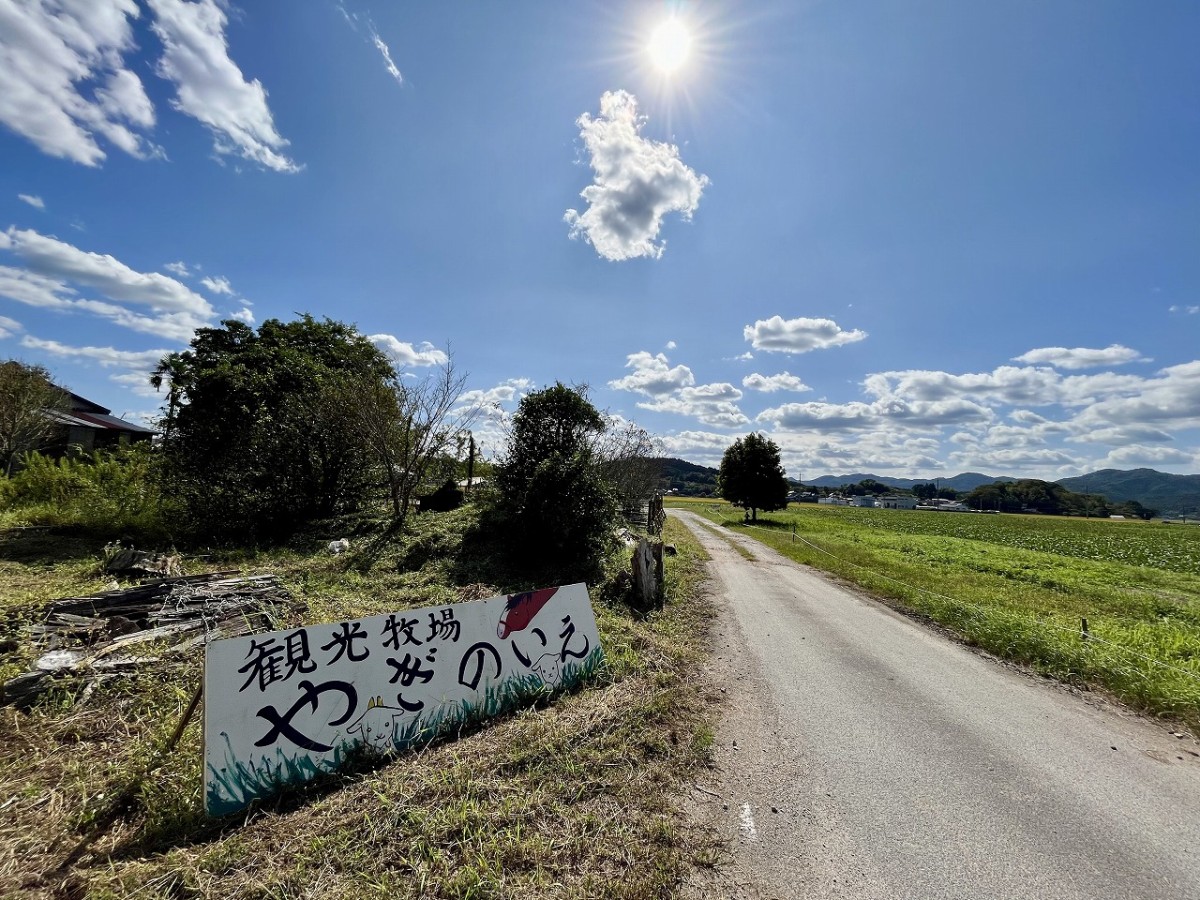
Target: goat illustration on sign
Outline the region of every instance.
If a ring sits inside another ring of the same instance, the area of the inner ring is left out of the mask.
[[[394,738],[397,720],[406,714],[406,710],[400,707],[392,707],[384,704],[381,696],[370,699],[367,710],[345,731],[349,735],[358,735],[361,743],[382,753],[394,749]]]

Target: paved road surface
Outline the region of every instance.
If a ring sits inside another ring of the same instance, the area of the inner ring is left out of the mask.
[[[690,894],[706,897],[985,898],[1200,898],[1200,745],[1189,735],[1180,740],[1162,727],[979,655],[739,535],[717,536],[692,513],[671,510],[695,532],[713,559],[709,567],[722,616],[718,627],[714,688],[728,692],[728,710],[717,736],[718,775],[694,794],[698,815],[709,818],[732,842],[733,858],[690,886]],[[748,562],[726,540],[742,542],[757,558]]]

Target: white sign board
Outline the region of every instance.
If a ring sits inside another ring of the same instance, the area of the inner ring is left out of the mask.
[[[287,784],[297,784],[338,768],[357,747],[383,753],[426,741],[446,729],[496,713],[549,690],[569,687],[588,677],[604,660],[586,585],[576,584],[473,602],[426,608],[211,642],[206,649],[204,681],[205,796],[207,813],[218,816],[233,812]]]

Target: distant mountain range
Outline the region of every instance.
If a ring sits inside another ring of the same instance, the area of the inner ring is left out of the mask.
[[[825,476],[804,481],[805,486],[834,488],[871,479],[891,487],[908,490],[917,484],[937,483],[939,487],[965,492],[972,490],[980,485],[998,482],[1013,482],[1019,479],[1007,476],[992,476],[973,472],[969,472],[950,477],[909,479],[860,473],[840,476]]]
[[[1104,469],[1082,476],[1062,479],[1056,482],[1074,493],[1099,494],[1114,504],[1132,500],[1167,516],[1200,516],[1200,475],[1175,475],[1142,468],[1131,470]],[[834,488],[871,479],[894,488],[909,490],[916,484],[924,484],[936,481],[940,487],[967,493],[980,485],[996,482],[1014,482],[1020,479],[1010,476],[993,476],[969,471],[952,477],[909,479],[863,473],[821,477],[803,481],[806,487]],[[666,487],[684,495],[716,495],[718,469],[699,465],[675,458],[658,459]],[[789,479],[795,485],[796,479]]]

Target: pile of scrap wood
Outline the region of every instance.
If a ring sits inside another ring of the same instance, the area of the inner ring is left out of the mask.
[[[43,622],[28,627],[35,646],[42,652],[31,671],[5,682],[0,703],[27,703],[49,687],[54,677],[77,675],[90,680],[182,656],[212,640],[271,630],[293,600],[274,575],[240,577],[230,571],[165,579],[82,597],[65,598],[49,603]]]
[[[104,548],[105,558],[105,573],[127,578],[162,577],[171,577],[183,575],[180,567],[181,557],[177,554],[154,553],[136,550],[129,540],[107,544]]]

